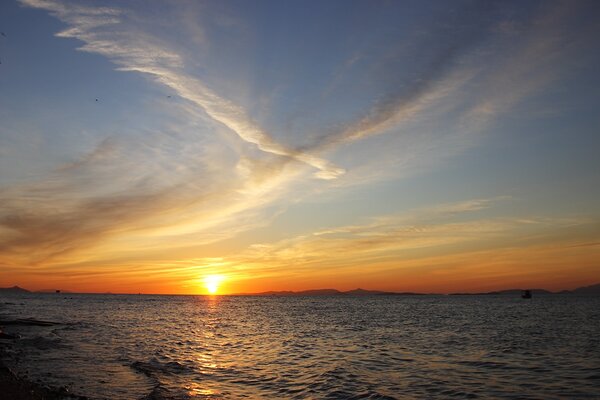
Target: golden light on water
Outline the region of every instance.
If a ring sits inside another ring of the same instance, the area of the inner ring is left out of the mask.
[[[204,278],[205,287],[210,294],[217,294],[218,292],[219,286],[220,284],[223,280],[224,279],[222,275],[209,275]]]

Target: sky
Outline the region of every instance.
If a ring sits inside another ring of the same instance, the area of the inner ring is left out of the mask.
[[[537,287],[559,291],[600,282],[600,79],[600,3],[593,1],[184,1],[116,1],[8,0],[0,5],[0,286],[18,285],[33,290],[58,289],[85,292],[204,294],[217,287],[220,294],[325,288],[451,293]]]

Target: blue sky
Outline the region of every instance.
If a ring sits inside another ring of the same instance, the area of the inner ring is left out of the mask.
[[[552,286],[585,283],[598,276],[599,122],[598,53],[599,7],[595,2],[366,1],[84,2],[25,0],[0,4],[0,168],[0,262],[6,272],[0,283],[38,286],[49,281],[69,281],[75,290],[96,290],[97,281],[121,291],[131,290],[134,279],[147,291],[196,292],[202,276],[220,274],[230,291],[362,284],[397,290],[473,289],[538,283]],[[548,273],[541,245],[565,249]],[[488,264],[489,256],[508,257],[503,263]]]

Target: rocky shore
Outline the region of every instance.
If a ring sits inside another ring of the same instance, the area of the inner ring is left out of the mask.
[[[2,399],[19,400],[86,400],[88,398],[72,394],[65,388],[53,388],[29,381],[18,376],[3,363],[4,354],[7,347],[11,346],[12,341],[19,340],[17,336],[4,333],[2,329],[2,325],[42,325],[49,322],[32,320],[0,320],[0,394]]]
[[[56,389],[41,386],[35,383],[27,381],[18,377],[0,361],[0,393],[2,393],[3,398],[14,400],[50,400],[85,399],[82,397],[72,395],[67,392]]]

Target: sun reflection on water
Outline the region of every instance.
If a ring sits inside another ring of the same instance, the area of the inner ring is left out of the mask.
[[[195,382],[191,382],[187,387],[186,385],[187,395],[191,397],[202,396],[202,397],[218,395],[219,393],[216,391],[205,387],[200,384]]]

